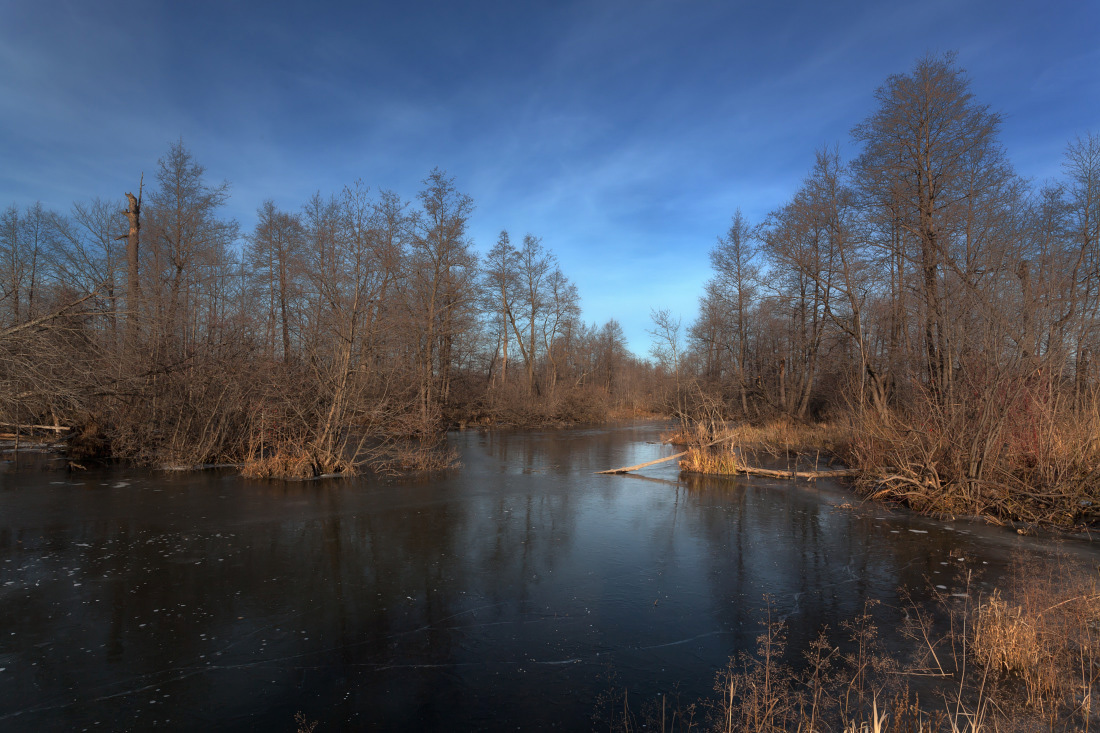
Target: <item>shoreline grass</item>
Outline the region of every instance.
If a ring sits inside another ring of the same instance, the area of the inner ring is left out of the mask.
[[[967,432],[966,425],[951,422],[922,430],[893,416],[867,415],[819,423],[801,423],[784,417],[759,424],[694,423],[661,437],[666,441],[689,446],[689,454],[679,463],[683,472],[711,475],[736,475],[761,461],[784,457],[791,468],[798,464],[809,470],[840,464],[857,472],[853,489],[867,498],[901,503],[920,513],[943,517],[978,516],[999,524],[1020,522],[1064,529],[1086,529],[1100,517],[1100,423],[1054,425],[1041,435],[1032,435],[1026,446],[1011,435],[979,436]],[[703,447],[717,439],[723,439],[718,446]]]
[[[836,629],[824,628],[805,648],[789,650],[786,623],[776,619],[772,602],[766,596],[755,653],[740,653],[716,673],[712,695],[686,704],[676,700],[670,708],[666,696],[635,710],[625,689],[603,695],[593,722],[608,730],[712,731],[854,733],[939,733],[1092,730],[1100,721],[1092,702],[1100,677],[1100,594],[1096,572],[1071,568],[1065,560],[1038,581],[1026,562],[1018,561],[1002,586],[985,595],[969,575],[964,598],[936,592],[932,607],[910,603],[901,633],[910,643],[909,656],[888,654],[873,617],[874,601]]]

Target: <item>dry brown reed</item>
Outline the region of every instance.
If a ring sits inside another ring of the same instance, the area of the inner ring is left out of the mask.
[[[242,476],[249,478],[271,479],[269,478],[298,479],[312,478],[325,474],[339,473],[346,476],[354,475],[356,471],[355,466],[349,462],[328,460],[309,449],[298,446],[287,445],[265,454],[255,453],[246,460],[241,469]]]
[[[970,397],[951,401],[917,390],[905,406],[889,410],[853,411],[828,423],[807,424],[783,417],[760,424],[730,425],[710,420],[687,424],[662,438],[693,448],[681,463],[683,470],[708,474],[732,474],[740,461],[753,466],[759,457],[799,455],[806,462],[836,459],[859,471],[858,490],[872,498],[901,502],[920,512],[949,516],[983,516],[999,521],[1017,521],[1066,527],[1084,526],[1100,518],[1100,410],[1093,401],[1075,401],[1039,378],[1004,378],[988,384],[980,381],[958,388]],[[717,437],[727,439],[714,448],[702,448]]]
[[[679,461],[680,470],[685,472],[712,475],[736,475],[743,464],[740,459],[740,455],[736,448],[722,447],[717,447],[709,449],[694,447],[689,449],[687,455]]]
[[[846,461],[863,471],[862,490],[875,497],[903,501],[919,511],[949,515],[982,515],[999,519],[1068,526],[1084,524],[1095,519],[1100,498],[1100,416],[1094,403],[1075,401],[1038,377],[1005,378],[988,384],[976,383],[967,390],[969,398],[949,401],[918,391],[904,408],[882,413],[870,411],[854,418],[854,431]]]
[[[722,439],[724,445],[736,446],[747,451],[762,452],[778,455],[787,452],[811,452],[816,451],[838,453],[846,451],[851,439],[852,424],[847,421],[836,421],[820,423],[804,423],[783,416],[760,424],[744,423],[732,424],[713,422],[691,423],[661,436],[663,441],[681,445],[699,445]]]
[[[295,714],[294,718],[297,729],[297,733],[314,733],[320,721],[311,721],[300,711]]]
[[[1100,677],[1100,601],[1095,574],[1064,562],[1038,580],[1032,567],[1019,562],[1000,588],[981,598],[968,581],[964,599],[940,594],[933,606],[909,606],[904,631],[913,643],[910,659],[887,655],[872,615],[873,604],[842,624],[839,635],[826,629],[803,651],[801,668],[791,667],[785,624],[775,619],[770,603],[765,606],[755,654],[741,653],[715,674],[714,696],[685,707],[633,710],[626,692],[607,698],[613,715],[606,721],[610,730],[748,731],[752,732],[801,731],[857,733],[980,733],[984,731],[1088,731],[1097,723],[1091,700]],[[935,693],[923,701],[909,683],[916,682]]]
[[[1056,717],[1066,712],[1087,722],[1090,716],[1092,691],[1100,676],[1100,594],[1095,574],[1053,571],[1038,576],[1020,566],[1008,588],[996,590],[972,608],[970,648],[976,661],[994,673],[1023,686],[1027,705],[1045,715]]]
[[[760,425],[744,424],[729,426],[713,424],[697,424],[684,428],[673,434],[679,442],[692,446],[679,464],[682,471],[710,475],[736,475],[745,465],[755,465],[767,456],[801,456],[815,466],[823,460],[830,461],[847,451],[850,440],[851,425],[846,422],[807,424],[780,417]],[[706,445],[715,441],[721,441],[716,445]]]

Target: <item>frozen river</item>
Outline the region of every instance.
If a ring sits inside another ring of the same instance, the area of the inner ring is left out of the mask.
[[[674,463],[643,470],[644,477],[594,475],[594,471],[647,461],[673,452],[658,443],[659,425],[531,433],[454,433],[464,467],[428,478],[274,482],[243,479],[230,472],[174,473],[117,468],[75,473],[6,464],[0,470],[0,730],[190,729],[293,730],[295,711],[321,722],[317,732],[347,729],[584,729],[590,727],[599,694],[618,684],[641,701],[677,687],[684,700],[710,694],[715,670],[739,650],[753,648],[766,593],[790,628],[792,647],[859,613],[872,598],[883,630],[895,629],[902,613],[899,587],[924,597],[933,584],[954,592],[968,569],[994,581],[1015,554],[1039,560],[1065,548],[978,523],[936,521],[865,503],[837,485],[725,479],[680,481]],[[1096,564],[1096,554],[1085,542],[1072,542],[1073,557]]]

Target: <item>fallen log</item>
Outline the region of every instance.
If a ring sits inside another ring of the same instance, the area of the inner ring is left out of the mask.
[[[774,469],[769,469],[738,465],[733,474],[701,474],[705,475],[733,475],[742,474],[784,479],[800,479],[811,480],[821,478],[841,478],[858,476],[860,472],[854,469],[834,469],[807,471],[801,471]],[[689,453],[690,449],[667,457],[631,466],[597,472],[597,475],[604,474],[624,474],[642,468],[667,462],[683,457]],[[704,445],[704,449],[732,439],[732,437],[723,437]]]
[[[618,474],[627,473],[642,468],[667,462],[687,455],[691,449],[663,458],[636,465],[597,472],[597,475],[604,474]],[[703,446],[703,448],[708,448],[723,442],[731,440],[735,436],[729,436],[717,439]]]
[[[644,463],[631,466],[597,472],[597,474],[621,474],[630,472],[645,467],[667,462],[682,457],[690,451],[684,451],[668,457],[651,461]]]
[[[23,424],[0,422],[0,426],[15,428],[19,430],[27,429],[28,430],[48,430],[56,432],[70,431],[68,426],[50,425]]]
[[[745,466],[738,466],[733,474],[705,474],[709,475],[730,475],[743,474],[785,479],[802,479],[811,480],[819,478],[838,478],[859,476],[860,471],[853,469],[831,469],[825,470],[803,471],[768,469]]]

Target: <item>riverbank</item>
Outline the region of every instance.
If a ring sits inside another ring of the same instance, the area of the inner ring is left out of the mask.
[[[1100,445],[1087,426],[1074,425],[1049,426],[1047,436],[1013,452],[1014,439],[1006,434],[994,448],[989,437],[980,445],[968,431],[939,428],[916,429],[893,418],[868,415],[858,420],[851,416],[831,422],[809,424],[781,418],[758,425],[697,424],[666,436],[667,441],[692,446],[679,464],[684,472],[712,475],[744,474],[747,468],[769,460],[785,463],[788,470],[814,471],[841,468],[855,471],[853,486],[864,497],[899,503],[931,516],[975,516],[999,523],[1018,523],[1083,530],[1100,521]],[[717,440],[722,441],[708,448],[699,447]]]
[[[71,467],[80,470],[99,464],[113,463],[175,471],[205,470],[210,468],[235,469],[248,478],[307,479],[357,476],[366,473],[389,475],[426,473],[462,467],[457,454],[448,444],[446,434],[452,431],[566,430],[592,426],[613,427],[644,421],[657,421],[667,418],[649,410],[632,406],[600,404],[598,410],[584,414],[539,410],[493,413],[472,411],[450,413],[446,426],[424,434],[407,425],[355,439],[355,428],[347,427],[341,432],[346,454],[355,458],[338,459],[319,450],[308,441],[253,440],[244,454],[219,455],[199,461],[169,453],[136,456],[114,451],[108,435],[95,423],[73,429],[21,425],[22,431],[9,437],[0,436],[0,456],[37,453],[47,453],[68,461]]]
[[[626,689],[615,689],[602,696],[596,718],[608,730],[717,731],[771,732],[775,731],[957,733],[1088,730],[1100,721],[1091,701],[1100,679],[1100,638],[1095,631],[1100,615],[1097,574],[1066,563],[1037,575],[1026,559],[1018,558],[1010,575],[991,591],[983,591],[968,570],[960,593],[934,589],[932,603],[908,602],[900,631],[909,644],[904,652],[890,651],[875,619],[874,601],[833,629],[824,626],[808,643],[793,649],[788,645],[790,629],[768,598],[761,611],[755,652],[740,652],[715,674],[713,695],[689,702],[666,695],[639,705]]]

